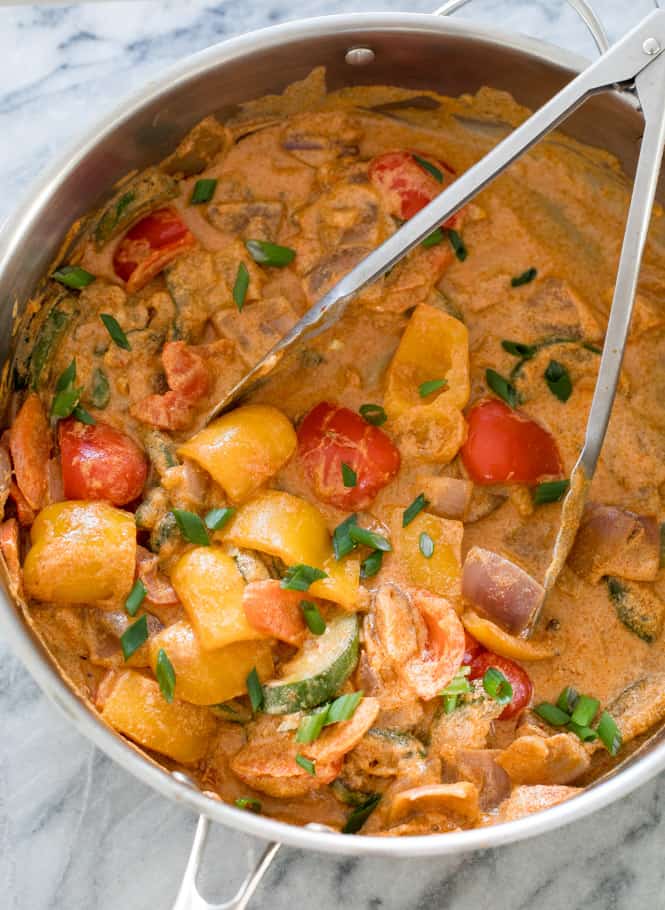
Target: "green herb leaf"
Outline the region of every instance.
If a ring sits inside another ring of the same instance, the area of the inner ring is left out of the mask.
[[[425,248],[430,248],[441,243],[445,238],[444,232],[441,228],[437,228],[429,235],[422,241],[421,246]]]
[[[52,278],[64,285],[70,288],[78,290],[85,288],[96,280],[96,277],[84,269],[78,266],[64,266],[52,273]]]
[[[585,727],[589,726],[595,717],[600,706],[600,702],[598,700],[585,695],[580,695],[577,701],[571,717],[571,722],[581,727]]]
[[[125,601],[125,610],[130,616],[134,616],[137,612],[146,596],[147,592],[145,586],[141,580],[142,579],[136,579],[132,588]]]
[[[566,367],[557,361],[551,360],[544,374],[546,381],[551,392],[562,402],[566,402],[572,393],[572,383],[570,376]]]
[[[72,386],[69,386],[56,394],[53,400],[51,408],[51,416],[62,419],[69,417],[72,413],[77,405],[83,390]]]
[[[610,754],[613,756],[617,755],[622,745],[622,738],[621,733],[613,717],[607,711],[603,711],[596,728],[596,732]]]
[[[579,694],[575,688],[570,685],[562,690],[557,700],[556,704],[559,709],[571,716],[579,698]]]
[[[316,776],[316,771],[315,762],[298,753],[295,758],[296,763],[301,767],[311,776]]]
[[[344,488],[354,488],[357,484],[357,473],[346,463],[342,461],[341,470]]]
[[[109,314],[100,314],[100,317],[110,336],[116,345],[124,350],[131,351],[131,345],[126,335],[115,318]]]
[[[211,178],[204,178],[196,181],[190,200],[190,204],[202,204],[207,203],[213,198],[217,184],[217,179]]]
[[[346,823],[342,829],[342,833],[349,834],[355,834],[361,829],[382,798],[381,793],[377,793],[370,796],[365,803],[352,811],[348,817]]]
[[[325,722],[325,726],[335,723],[347,721],[353,716],[364,694],[361,690],[356,692],[347,694],[338,697],[329,705]]]
[[[417,516],[417,515],[429,505],[429,501],[425,497],[424,493],[420,493],[407,508],[404,510],[402,518],[402,528],[407,527]]]
[[[572,720],[567,724],[566,729],[575,734],[578,738],[584,742],[594,741],[599,737],[596,731],[587,726],[583,726],[575,723]]]
[[[415,162],[426,172],[435,178],[439,183],[443,183],[443,174],[439,168],[420,156],[412,152],[412,156]]]
[[[144,613],[136,622],[129,626],[121,636],[120,641],[125,661],[126,661],[147,641],[148,637],[147,617]]]
[[[535,713],[551,726],[564,726],[570,722],[570,714],[561,709],[558,705],[554,705],[550,703],[544,702],[534,708]]]
[[[87,425],[95,425],[96,421],[92,415],[81,405],[76,405],[72,412],[74,418]]]
[[[293,249],[262,240],[250,239],[245,242],[245,246],[255,262],[261,265],[265,265],[275,267],[284,267],[290,264],[295,257],[296,253]]]
[[[435,547],[434,542],[429,534],[425,532],[421,532],[419,536],[419,548],[422,555],[428,559],[432,557]]]
[[[240,262],[238,266],[237,272],[233,288],[233,296],[234,302],[239,312],[241,312],[243,308],[249,284],[250,276],[247,268],[244,262]]]
[[[300,605],[306,623],[310,631],[315,635],[322,635],[326,629],[326,623],[317,606],[313,601],[301,600]]]
[[[158,652],[155,670],[155,674],[160,687],[161,692],[165,700],[169,703],[173,702],[176,680],[176,675],[172,664],[165,650],[161,647]]]
[[[420,397],[423,398],[427,397],[443,388],[448,386],[447,380],[443,379],[434,379],[421,383],[418,389]]]
[[[72,358],[72,360],[66,369],[61,373],[56,382],[55,389],[56,392],[60,392],[72,387],[77,375],[76,360]]]
[[[382,566],[383,556],[383,552],[380,550],[375,550],[364,560],[361,562],[360,569],[360,575],[361,579],[366,579],[375,576],[380,570]]]
[[[570,485],[569,479],[564,479],[560,480],[540,483],[535,489],[533,495],[533,501],[535,505],[558,502],[562,500]]]
[[[491,390],[508,404],[511,408],[515,408],[519,403],[520,397],[514,385],[493,369],[486,369],[486,381]]]
[[[210,546],[210,541],[204,523],[198,515],[190,511],[179,509],[173,509],[172,513],[175,519],[181,534],[189,542],[202,546]]]
[[[303,716],[298,727],[295,738],[297,743],[310,743],[314,741],[318,738],[324,727],[329,710],[330,705],[325,705],[314,712]]]
[[[501,671],[494,667],[489,667],[485,672],[483,679],[483,686],[487,694],[494,699],[501,705],[507,705],[512,700],[513,694],[513,688],[509,681]]]
[[[263,691],[256,667],[254,667],[247,676],[246,681],[250,703],[252,707],[252,711],[255,713],[260,709],[263,703]]]
[[[387,421],[387,416],[383,407],[376,404],[367,403],[362,405],[359,409],[359,412],[365,421],[375,426],[380,426]]]
[[[454,252],[458,260],[462,262],[466,260],[468,255],[468,251],[460,234],[455,230],[451,229],[447,229],[447,234]]]
[[[260,814],[262,809],[262,805],[260,801],[254,798],[244,797],[240,797],[235,800],[236,807],[258,814]]]
[[[290,590],[307,591],[312,583],[327,577],[327,573],[317,568],[309,566],[305,564],[297,564],[288,568],[281,582],[281,587]]]
[[[231,519],[235,515],[236,509],[232,507],[226,507],[224,508],[218,508],[210,510],[205,516],[204,523],[207,528],[212,531],[217,531],[223,528]]]
[[[352,541],[357,544],[385,552],[391,551],[392,547],[390,541],[378,534],[360,527],[356,524],[349,527],[349,535]]]
[[[355,544],[350,535],[350,528],[358,523],[356,514],[352,514],[336,527],[333,533],[333,548],[335,557],[338,561],[349,554],[355,548]]]
[[[538,273],[537,269],[535,267],[531,267],[519,275],[512,278],[511,283],[512,287],[519,287],[531,283],[536,277]]]
[[[534,357],[538,350],[538,346],[521,343],[508,340],[503,340],[501,343],[502,348],[509,354],[522,358],[522,360],[528,360]]]

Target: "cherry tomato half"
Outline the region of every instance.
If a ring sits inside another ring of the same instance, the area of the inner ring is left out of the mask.
[[[462,664],[466,666],[471,664],[474,658],[485,650],[483,646],[465,629],[464,635],[465,637],[465,649]]]
[[[151,213],[132,226],[120,242],[114,254],[113,264],[116,275],[127,283],[127,290],[131,293],[143,287],[171,261],[183,251],[195,245],[195,238],[174,209],[164,208]]]
[[[64,490],[66,499],[105,500],[115,505],[123,505],[137,498],[142,490],[147,476],[148,466],[143,452],[132,439],[108,424],[99,422],[93,425],[84,424],[74,419],[60,421],[58,428]]]
[[[385,153],[374,158],[370,163],[369,172],[370,181],[380,194],[389,213],[393,216],[407,221],[433,200],[451,181],[456,173],[445,163],[424,153],[405,150],[399,150]],[[460,221],[460,212],[444,223],[447,228],[455,227]],[[438,172],[443,177],[440,182],[434,174]],[[424,165],[430,165],[431,171]]]
[[[306,415],[298,431],[298,452],[316,494],[322,501],[346,510],[362,508],[368,505],[382,488],[397,474],[400,464],[400,453],[384,431],[366,422],[357,412],[326,402],[321,402]]]
[[[525,670],[518,664],[508,659],[483,649],[480,653],[475,656],[470,663],[471,671],[468,679],[480,679],[491,666],[502,672],[514,690],[512,700],[508,703],[499,717],[502,720],[511,719],[520,713],[530,702],[533,695],[533,684]]]
[[[461,450],[462,459],[472,481],[480,485],[507,483],[534,485],[544,477],[561,476],[562,464],[555,440],[544,428],[518,411],[512,409],[497,399],[485,399],[474,406],[467,416],[468,430],[467,439]]]

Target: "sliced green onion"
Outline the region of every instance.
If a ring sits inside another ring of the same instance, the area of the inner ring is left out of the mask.
[[[360,527],[356,524],[349,526],[349,536],[354,543],[376,550],[387,552],[392,550],[391,543],[383,536]]]
[[[582,342],[582,347],[591,352],[598,355],[602,355],[603,348],[590,342]]]
[[[376,404],[368,403],[360,406],[359,412],[365,421],[375,426],[380,426],[387,421],[387,416],[383,407]]]
[[[501,705],[506,705],[512,700],[513,694],[513,688],[509,681],[501,671],[494,667],[489,667],[485,672],[483,679],[483,686],[487,694],[494,699]]]
[[[146,596],[147,591],[141,579],[136,579],[132,588],[125,601],[125,610],[130,616],[134,616],[137,612]]]
[[[383,556],[383,551],[379,550],[375,550],[362,561],[360,567],[360,575],[361,579],[366,579],[375,576],[380,570],[382,566]]]
[[[562,690],[557,700],[556,704],[559,709],[571,716],[579,698],[579,694],[575,688],[570,685]]]
[[[284,267],[290,264],[295,257],[296,253],[293,249],[262,240],[250,239],[245,242],[245,246],[252,257],[258,264],[276,267]]]
[[[70,288],[78,290],[85,288],[96,280],[96,277],[84,269],[78,266],[64,266],[52,273],[52,278],[64,285]]]
[[[437,228],[429,235],[422,241],[421,246],[425,248],[430,248],[441,243],[445,238],[444,232],[441,228]]]
[[[289,567],[281,581],[281,587],[288,590],[307,591],[312,583],[327,577],[327,573],[317,568],[309,566],[305,564],[298,564]]]
[[[204,178],[196,181],[190,200],[190,204],[203,204],[208,202],[213,198],[217,183],[217,179],[211,178]]]
[[[77,405],[83,388],[76,388],[71,386],[58,392],[53,400],[51,408],[51,416],[58,418],[66,418],[70,416]]]
[[[100,318],[114,343],[123,350],[131,351],[131,345],[126,335],[115,318],[109,314],[100,314]]]
[[[577,736],[581,740],[584,742],[588,742],[596,740],[599,737],[596,731],[589,727],[575,723],[571,720],[566,726],[566,729]]]
[[[581,727],[585,727],[589,726],[595,717],[600,706],[600,702],[598,700],[585,695],[580,695],[577,701],[571,717],[571,722]]]
[[[421,383],[418,389],[420,397],[424,398],[444,388],[448,385],[447,380],[443,379],[434,379]]]
[[[622,745],[622,738],[621,733],[614,719],[607,711],[603,711],[596,728],[597,734],[605,746],[609,753],[613,756],[617,755]]]
[[[354,488],[357,484],[357,473],[346,463],[342,461],[341,470],[344,488]]]
[[[262,809],[262,805],[260,801],[254,798],[244,797],[240,797],[235,800],[236,807],[258,814],[260,814]]]
[[[307,772],[311,776],[316,776],[316,771],[315,762],[298,753],[295,758],[295,762]]]
[[[93,372],[92,377],[92,383],[91,398],[93,405],[97,408],[102,409],[106,407],[110,399],[110,386],[105,372],[100,367],[96,367]]]
[[[129,626],[121,636],[120,641],[125,661],[126,661],[147,641],[148,637],[147,617],[144,613],[136,622]]]
[[[519,287],[531,283],[536,277],[538,273],[537,269],[535,267],[531,267],[519,275],[512,278],[511,283],[512,287]]]
[[[470,667],[462,667],[449,683],[444,688],[440,694],[443,696],[457,696],[470,693],[472,691],[470,683],[467,676],[470,671]]]
[[[355,546],[353,541],[350,536],[350,528],[357,523],[357,516],[352,514],[336,527],[333,533],[333,547],[335,558],[339,560],[351,553]]]
[[[445,694],[447,695],[443,695],[443,710],[446,715],[453,713],[457,709],[458,703],[459,695],[451,695]]]
[[[95,425],[97,420],[82,406],[79,404],[74,407],[72,414],[74,418],[87,425]]]
[[[64,391],[72,386],[76,378],[77,373],[76,360],[72,358],[72,360],[66,369],[61,373],[56,382],[55,389],[56,392]]]
[[[508,353],[526,360],[532,359],[538,351],[538,346],[521,343],[508,340],[503,340],[501,343],[502,348]]]
[[[202,546],[209,546],[210,542],[206,528],[203,522],[199,516],[191,511],[179,509],[173,509],[172,512],[182,536],[189,542]]]
[[[550,703],[544,702],[534,708],[535,713],[550,725],[555,726],[564,726],[570,722],[570,715],[559,707]]]
[[[256,713],[261,707],[263,703],[263,692],[259,677],[255,666],[247,676],[246,681],[248,693],[253,712]]]
[[[326,722],[330,705],[325,705],[314,712],[303,716],[298,727],[295,738],[297,743],[310,743],[316,740],[321,733]]]
[[[306,623],[310,631],[315,635],[320,635],[324,633],[326,629],[326,623],[317,606],[313,601],[301,600],[300,605]]]
[[[244,262],[240,262],[238,266],[237,272],[233,288],[233,296],[234,302],[239,312],[241,312],[243,308],[249,284],[250,277],[246,266]]]
[[[430,535],[426,532],[422,532],[419,536],[419,548],[422,555],[427,559],[431,558],[434,552],[435,545]]]
[[[572,393],[572,382],[567,368],[562,364],[555,360],[551,360],[544,374],[545,379],[550,390],[561,402],[566,402]]]
[[[168,703],[172,702],[174,697],[176,678],[175,670],[165,650],[161,647],[158,652],[155,670],[155,674],[163,696]]]
[[[379,793],[371,795],[362,805],[356,808],[350,813],[344,826],[341,833],[350,834],[355,834],[360,830],[380,801],[383,796]]]
[[[429,501],[425,497],[424,493],[420,493],[406,509],[404,510],[402,518],[402,527],[407,527],[417,516],[417,515],[429,505]]]
[[[462,262],[466,260],[468,255],[468,251],[460,234],[456,230],[448,229],[447,231],[448,237],[454,252],[458,260]]]
[[[511,408],[515,408],[519,404],[520,398],[517,390],[514,385],[495,370],[488,368],[486,371],[486,381],[491,390],[507,403]]]
[[[204,523],[207,528],[212,531],[216,531],[221,529],[229,522],[236,512],[236,508],[231,507],[213,509],[207,513],[204,519]]]
[[[439,168],[420,156],[412,152],[412,156],[415,162],[425,171],[435,178],[439,183],[443,183],[443,174]]]
[[[329,706],[325,722],[325,726],[335,723],[347,721],[353,716],[364,694],[361,690],[356,692],[347,694],[340,696],[333,701]]]
[[[560,480],[540,483],[535,489],[533,495],[533,501],[535,505],[558,502],[562,500],[570,485],[569,479],[564,479]]]

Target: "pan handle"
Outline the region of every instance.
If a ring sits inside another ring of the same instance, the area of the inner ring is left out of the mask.
[[[198,821],[193,842],[186,869],[172,910],[245,910],[256,889],[280,847],[280,843],[269,843],[237,892],[230,900],[220,904],[213,904],[204,899],[198,890],[197,880],[211,821],[201,814]]]
[[[609,41],[604,26],[592,8],[586,0],[567,0],[568,4],[574,9],[585,24],[591,35],[601,55],[609,49]],[[434,15],[446,16],[451,14],[466,5],[471,0],[448,0],[434,11]]]

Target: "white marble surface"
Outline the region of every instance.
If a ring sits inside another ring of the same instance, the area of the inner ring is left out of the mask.
[[[46,701],[24,669],[3,644],[0,634],[0,908],[23,910],[168,910],[175,895],[193,831],[194,816],[151,792],[113,764],[74,732]],[[289,0],[250,0],[158,2],[111,2],[98,4],[29,6],[0,4],[0,221],[15,207],[35,176],[100,115],[126,94],[184,55],[235,34],[281,20],[340,11],[408,8],[426,11],[436,4],[421,0]],[[663,775],[623,801],[586,820],[532,842],[456,858],[415,862],[338,859],[284,850],[257,893],[251,907],[277,909],[316,904],[318,910],[346,907],[362,910],[475,910],[480,905],[502,910],[657,910],[665,908],[665,815],[661,793]],[[590,41],[560,0],[478,0],[467,14],[475,19],[542,36],[584,53],[591,53]],[[220,900],[230,894],[255,843],[218,828],[209,853],[209,895]],[[652,7],[650,0],[594,0],[613,38],[619,35]]]

